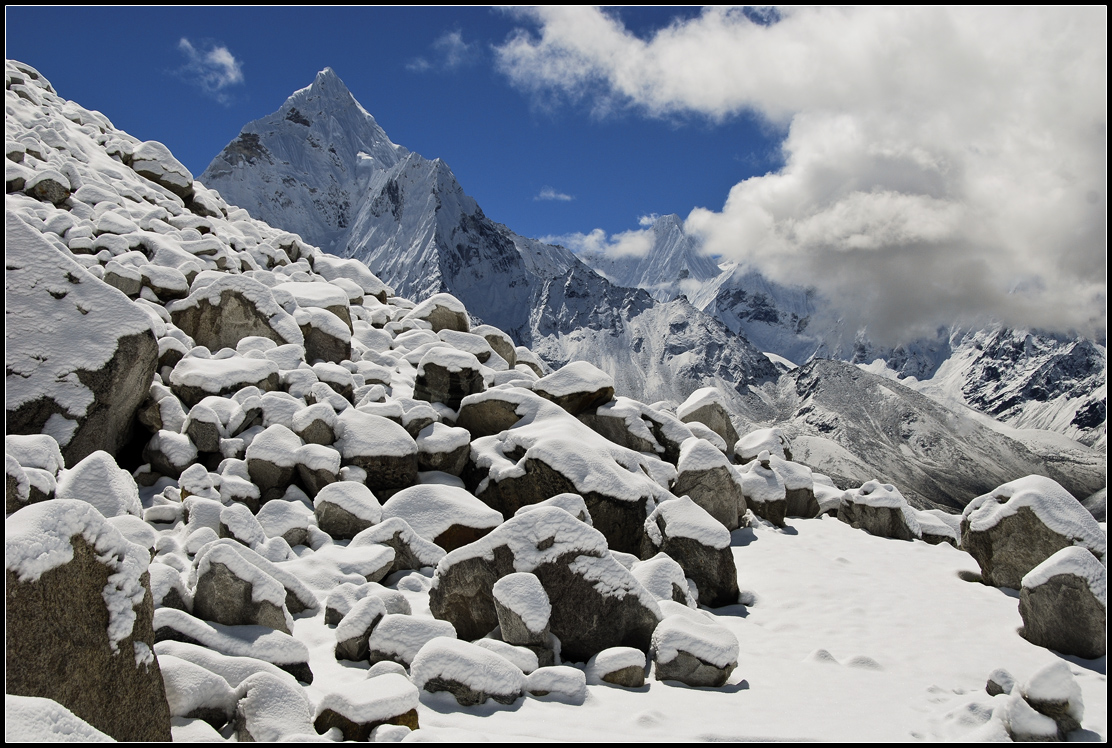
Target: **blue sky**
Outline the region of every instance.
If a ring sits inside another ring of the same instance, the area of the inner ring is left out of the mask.
[[[115,125],[137,137],[162,141],[197,175],[247,122],[273,112],[294,91],[311,83],[318,70],[330,65],[394,141],[429,158],[443,158],[490,217],[527,236],[557,235],[602,228],[609,233],[635,228],[639,217],[651,213],[686,213],[696,205],[719,209],[730,187],[741,179],[778,167],[780,130],[761,126],[754,117],[736,116],[717,124],[700,115],[649,118],[622,111],[600,117],[588,103],[553,102],[519,90],[496,67],[492,46],[501,44],[520,23],[501,11],[478,8],[257,9],[253,8],[7,8],[7,55],[37,67],[63,96],[107,115]],[[201,73],[180,43],[186,38],[198,58],[221,47],[234,57],[243,79],[217,88],[218,78],[203,86]],[[620,12],[641,34],[663,25],[681,10],[632,9]],[[49,35],[20,30],[50,27]]]
[[[269,114],[330,65],[394,141],[429,158],[443,158],[490,217],[527,236],[555,238],[569,247],[621,251],[647,214],[678,213],[707,254],[756,267],[774,280],[811,286],[837,305],[852,330],[866,324],[874,340],[910,339],[944,326],[1000,323],[1104,338],[1106,325],[1107,143],[1107,7],[793,7],[780,10],[550,7],[504,11],[479,8],[7,8],[7,55],[37,67],[63,96],[103,113],[135,137],[164,142],[197,175],[249,120]]]

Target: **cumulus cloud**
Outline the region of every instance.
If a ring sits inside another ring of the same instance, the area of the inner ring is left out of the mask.
[[[575,199],[574,196],[559,192],[549,186],[545,186],[541,190],[534,198],[535,201],[571,201]]]
[[[452,70],[471,63],[476,59],[479,53],[478,45],[464,41],[460,30],[443,33],[432,45],[433,52],[432,59],[425,57],[417,57],[406,65],[407,69],[414,72],[422,72],[433,69],[441,69]]]
[[[244,82],[244,77],[240,63],[226,46],[205,42],[199,48],[183,36],[178,43],[178,49],[187,57],[187,64],[177,71],[185,79],[222,103],[230,103],[230,96],[225,89]]]
[[[579,254],[602,255],[614,258],[625,257],[644,257],[652,248],[654,241],[654,234],[652,230],[632,230],[610,235],[599,227],[586,234],[579,232],[563,235],[541,237],[540,241],[551,244],[559,244]]]
[[[719,123],[747,111],[785,128],[782,169],[735,184],[721,205],[692,209],[685,224],[711,254],[754,265],[778,281],[813,285],[837,302],[850,325],[867,325],[874,340],[895,342],[945,325],[999,320],[1014,325],[1103,336],[1106,324],[1105,242],[1106,238],[1107,12],[1103,7],[1037,8],[790,8],[760,19],[738,10],[713,8],[642,38],[628,31],[614,15],[592,8],[549,7],[516,12],[525,25],[496,50],[499,67],[515,85],[538,96],[638,110],[649,116],[696,115]]]

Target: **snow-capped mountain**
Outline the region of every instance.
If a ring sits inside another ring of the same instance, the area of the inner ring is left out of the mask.
[[[1017,428],[1045,429],[1063,434],[1086,445],[1103,447],[1106,437],[1106,347],[1088,340],[1001,328],[940,330],[936,338],[925,338],[891,348],[871,344],[866,331],[847,330],[815,290],[772,282],[756,268],[729,263],[709,278],[704,269],[711,261],[700,253],[675,216],[665,216],[654,224],[654,245],[641,258],[614,260],[594,254],[583,258],[618,284],[643,288],[658,296],[673,297],[683,292],[695,307],[714,317],[762,350],[801,365],[813,358],[843,359],[908,381],[904,383],[944,404],[960,403]],[[667,272],[651,273],[649,268],[675,272],[669,284]],[[702,268],[704,272],[681,275],[687,268]]]
[[[698,252],[695,242],[683,231],[682,220],[676,213],[657,218],[652,225],[652,249],[645,254],[615,256],[611,254],[582,252],[579,257],[588,265],[618,286],[647,289],[654,298],[668,300],[700,288],[705,283],[719,276],[721,272],[717,264],[710,258]]]
[[[684,301],[654,302],[645,291],[617,287],[593,272],[567,249],[527,239],[490,220],[460,185],[444,161],[427,159],[393,144],[330,68],[323,70],[310,86],[295,93],[273,114],[248,124],[211,164],[200,178],[232,203],[248,209],[255,217],[295,232],[332,253],[361,260],[400,294],[420,300],[442,291],[452,293],[485,322],[506,330],[518,343],[536,348],[550,364],[583,357],[631,385],[630,391],[647,400],[682,399],[699,386],[724,381],[736,389],[777,376],[773,365],[755,348]],[[687,340],[689,348],[661,342],[668,333],[668,319],[682,316],[701,331]],[[698,263],[700,280],[712,274],[713,263]],[[660,237],[683,237],[677,223]],[[668,268],[660,267],[652,277],[664,277]]]

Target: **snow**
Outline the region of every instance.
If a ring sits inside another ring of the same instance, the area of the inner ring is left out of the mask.
[[[1106,606],[1107,571],[1101,562],[1087,549],[1075,545],[1059,550],[1027,573],[1023,578],[1021,584],[1022,588],[1035,588],[1047,582],[1053,577],[1062,574],[1075,576],[1085,580],[1094,596]]]
[[[35,435],[23,435],[7,434],[5,438],[5,453],[14,458],[20,466],[42,469],[56,475],[65,466],[58,443],[51,437],[45,434]]]
[[[537,655],[526,647],[512,645],[500,640],[491,638],[484,638],[472,642],[477,646],[497,654],[513,664],[524,673],[528,675],[537,669],[539,665]]]
[[[428,484],[409,487],[398,492],[382,506],[382,517],[387,520],[393,518],[404,519],[417,534],[430,541],[435,541],[437,537],[454,525],[478,529],[493,529],[503,522],[503,516],[463,489],[445,485]]]
[[[365,634],[375,620],[387,614],[386,606],[382,599],[376,596],[366,594],[355,602],[335,629],[336,642],[342,642]],[[368,589],[368,594],[372,590]]]
[[[257,673],[264,672],[292,683],[297,683],[293,676],[274,665],[254,657],[231,656],[200,645],[170,640],[155,643],[154,650],[158,657],[171,656],[196,665],[221,677],[230,687],[235,688],[249,677]]]
[[[646,532],[658,547],[664,542],[657,524],[657,517],[663,518],[668,536],[689,538],[706,547],[721,550],[729,547],[731,540],[730,532],[704,509],[687,496],[661,502],[645,522]]]
[[[279,424],[269,426],[252,440],[246,451],[246,458],[249,462],[256,459],[268,462],[281,467],[291,467],[297,464],[297,453],[303,444],[301,439],[286,426]]]
[[[353,408],[348,408],[336,418],[336,446],[340,451],[345,461],[362,456],[381,456],[404,457],[416,454],[418,445],[403,427],[384,417],[361,412]]]
[[[473,354],[443,345],[432,344],[436,346],[425,351],[420,358],[417,368],[417,376],[426,376],[426,366],[434,365],[444,369],[451,373],[459,373],[465,370],[472,371],[480,371],[482,366]]]
[[[421,690],[431,680],[435,678],[458,682],[483,693],[502,696],[520,694],[524,689],[525,677],[521,670],[504,658],[479,646],[452,638],[438,637],[429,641],[411,662],[411,677],[414,685]]]
[[[1018,692],[1014,692],[1007,697],[1003,719],[1011,733],[1022,736],[1027,740],[1036,740],[1040,741],[1053,739],[1057,734],[1057,724],[1053,719],[1038,712],[1029,705]]]
[[[729,462],[725,455],[709,441],[696,436],[692,436],[681,443],[677,470],[681,473],[692,471],[703,471],[723,467],[729,469]]]
[[[695,390],[676,410],[676,414],[681,420],[694,413],[700,409],[709,405],[718,405],[725,408],[722,395],[716,387],[705,387]]]
[[[602,679],[609,674],[630,667],[646,668],[646,656],[643,651],[630,647],[612,647],[596,654],[589,659],[584,668],[587,683],[591,685],[601,685],[606,682]]]
[[[538,698],[550,698],[573,704],[583,704],[588,695],[586,679],[583,671],[573,667],[557,665],[539,669],[531,673],[526,677],[525,686],[526,691]]]
[[[548,624],[551,613],[551,605],[547,594],[537,577],[528,572],[516,572],[500,578],[494,585],[492,590],[494,598],[503,606],[516,613],[531,633],[541,633]]]
[[[308,649],[304,644],[288,634],[262,626],[250,625],[230,626],[202,621],[176,608],[157,608],[154,614],[154,630],[167,626],[183,633],[203,646],[222,654],[238,657],[249,657],[280,665],[302,663],[308,661]]]
[[[785,440],[782,431],[778,428],[767,428],[753,431],[741,437],[735,444],[734,451],[740,461],[748,461],[753,459],[763,450],[768,450],[771,454],[786,460],[784,449]]]
[[[523,506],[516,511],[515,516],[541,508],[552,507],[562,509],[578,519],[580,518],[589,526],[593,526],[592,520],[583,498],[579,494],[569,493],[562,493],[537,503]]]
[[[635,579],[651,594],[659,601],[669,601],[673,599],[674,585],[686,594],[690,600],[694,597],[684,571],[677,562],[663,552],[659,552],[650,559],[636,562],[632,565],[631,571]]]
[[[865,483],[857,489],[845,492],[844,501],[868,506],[900,509],[910,532],[916,537],[920,537],[922,533],[918,520],[918,513],[913,509],[895,486],[891,484],[883,484],[876,480],[872,480]]]
[[[217,708],[229,714],[233,711],[236,703],[236,696],[234,690],[225,680],[215,673],[201,666],[169,654],[163,653],[157,657],[172,717],[184,717],[201,708]]]
[[[364,724],[383,721],[406,713],[417,708],[419,704],[419,690],[404,675],[396,673],[387,673],[375,678],[364,681],[356,692],[333,692],[324,696],[317,705],[314,719],[327,709],[334,711],[357,723]]]
[[[1068,713],[1079,722],[1084,718],[1084,707],[1082,690],[1076,681],[1068,664],[1060,660],[1044,667],[1030,677],[1020,688],[1020,692],[1027,700],[1043,703],[1068,703]]]
[[[403,518],[390,518],[383,521],[358,533],[351,541],[348,547],[355,548],[365,545],[374,545],[385,541],[391,538],[396,534],[400,534],[400,538],[425,566],[435,566],[444,556],[444,550],[430,541],[417,534]]]
[[[69,470],[64,470],[59,474],[56,491],[56,498],[65,499],[84,500],[91,504],[106,517],[115,517],[122,514],[143,515],[138,489],[132,476],[126,471],[118,467],[114,459],[106,452],[99,450],[90,454]]]
[[[968,520],[970,529],[974,531],[984,531],[994,526],[1005,517],[1015,514],[1022,507],[1028,507],[1047,527],[1071,540],[1076,545],[1089,549],[1101,557],[1105,555],[1106,541],[1105,536],[1090,513],[1055,481],[1039,475],[1030,475],[999,486],[990,493],[976,498],[967,505],[963,512],[963,521]]]
[[[468,445],[470,441],[470,434],[465,428],[451,427],[445,424],[437,422],[430,425],[420,431],[416,440],[420,451],[424,453],[435,454],[447,453]]]
[[[54,701],[46,698],[5,694],[5,738],[7,743],[102,742],[116,742],[113,738],[91,726],[68,709]]]
[[[173,387],[194,387],[213,395],[234,390],[247,385],[256,385],[279,372],[278,366],[269,360],[235,356],[223,359],[204,359],[191,356],[186,356],[174,368],[170,377],[170,382]]]
[[[264,672],[250,676],[241,683],[235,691],[238,698],[237,711],[243,714],[245,723],[255,742],[273,742],[301,734],[317,736],[311,720],[312,712],[310,701],[303,690],[285,680]]]

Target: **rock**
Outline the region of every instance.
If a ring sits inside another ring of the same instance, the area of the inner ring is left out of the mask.
[[[664,552],[660,552],[651,558],[646,560],[635,562],[631,569],[632,574],[644,588],[658,600],[670,600],[694,608],[697,602],[684,570],[678,563]]]
[[[617,397],[594,410],[582,413],[577,416],[579,420],[593,430],[616,444],[638,452],[647,452],[664,455],[664,448],[658,444],[648,424],[642,417],[644,406],[636,401],[623,397]]]
[[[724,454],[708,442],[695,436],[682,443],[677,469],[678,473],[672,491],[678,496],[687,495],[730,531],[738,528],[747,508],[740,478]]]
[[[470,452],[470,434],[466,429],[448,426],[442,423],[434,423],[419,431],[416,440],[418,451],[418,471],[440,471],[459,476],[466,466]]]
[[[142,452],[142,458],[151,465],[153,471],[162,475],[175,478],[198,459],[198,451],[187,435],[167,430],[160,430],[151,437]]]
[[[431,484],[414,486],[401,490],[388,500],[382,507],[382,519],[399,518],[405,520],[417,534],[449,552],[459,547],[477,541],[503,522],[503,516],[463,489],[452,486]]]
[[[368,659],[368,638],[387,611],[384,603],[380,598],[367,595],[354,604],[337,626],[335,655],[337,659],[345,659],[353,661],[362,661]]]
[[[6,547],[6,692],[52,699],[98,729],[119,740],[170,741],[170,714],[158,661],[154,655],[153,604],[147,568],[150,556],[147,549],[129,542],[89,503],[71,500],[55,500],[25,507],[8,517],[5,525]]]
[[[247,466],[251,479],[260,489],[262,503],[281,497],[292,482],[297,468],[297,452],[302,446],[301,441],[294,433],[284,426],[276,424],[270,426],[254,438],[246,452]]]
[[[540,668],[527,676],[525,686],[527,693],[535,697],[550,697],[554,699],[577,705],[583,703],[587,698],[586,678],[584,672],[576,668],[565,666],[550,666]]]
[[[721,437],[727,446],[727,456],[733,457],[733,448],[739,438],[723,402],[721,393],[714,387],[706,387],[694,391],[676,410],[678,419],[685,423],[696,422],[702,423]]]
[[[291,315],[284,311],[275,300],[271,290],[258,281],[241,275],[226,275],[213,282],[196,289],[185,299],[166,305],[175,325],[195,340],[198,345],[203,345],[214,351],[224,348],[235,348],[243,338],[258,336],[273,341],[278,345],[291,344],[302,345],[304,341],[301,331]]]
[[[673,603],[663,603],[662,611],[679,611],[664,618],[654,632],[652,642],[652,656],[657,680],[672,680],[696,687],[718,687],[724,685],[736,667],[739,650],[737,639],[731,632],[700,611],[688,609]]]
[[[321,489],[314,498],[314,510],[319,528],[335,539],[340,540],[353,538],[360,532],[380,522],[382,517],[382,508],[372,492],[365,485],[349,481],[333,482]]]
[[[68,199],[71,193],[71,184],[67,177],[54,169],[45,169],[37,172],[26,180],[22,189],[24,193],[43,201],[52,203],[59,206]]]
[[[311,405],[296,412],[293,417],[292,424],[292,430],[306,443],[325,445],[332,445],[335,440],[335,425],[336,413],[330,404],[324,402]]]
[[[389,573],[405,570],[419,570],[426,567],[434,567],[445,554],[443,549],[420,536],[402,518],[391,518],[358,533],[352,540],[348,547],[359,547],[363,545],[385,545],[395,550],[395,557]]]
[[[443,403],[454,410],[459,409],[462,399],[469,395],[480,393],[484,390],[484,381],[480,363],[476,357],[470,353],[446,347],[431,348],[419,361],[414,389],[414,398],[430,402]]]
[[[451,638],[436,638],[427,643],[413,660],[411,669],[412,681],[419,689],[429,692],[449,691],[461,706],[482,705],[489,697],[502,704],[511,704],[524,694],[525,676],[518,668],[500,656],[473,644]]]
[[[71,468],[59,473],[56,495],[60,499],[82,500],[91,504],[105,517],[110,518],[128,514],[138,517],[142,517],[142,507],[136,482],[127,471],[119,468],[114,459],[106,452],[99,450],[90,454]]]
[[[608,647],[626,644],[646,648],[658,619],[657,603],[611,555],[602,534],[557,508],[542,508],[515,516],[478,541],[453,551],[439,562],[430,593],[430,609],[436,617],[452,622],[460,636],[470,640],[482,637],[499,624],[493,591],[495,582],[513,572],[530,572],[538,578],[551,604],[550,628],[561,643],[564,657],[581,661]]]
[[[263,626],[288,634],[292,633],[292,620],[285,606],[286,592],[283,586],[260,569],[247,561],[238,553],[227,545],[209,545],[206,552],[197,555],[195,563],[196,584],[193,603],[193,614],[199,618],[227,625],[254,625]]]
[[[1021,633],[1028,641],[1064,654],[1093,659],[1104,656],[1106,649],[1107,602],[1106,598],[1107,572],[1102,563],[1088,550],[1074,545],[1060,550],[1026,574],[1021,581],[1019,612],[1024,624]]]
[[[404,428],[384,417],[360,412],[352,407],[339,415],[336,420],[337,441],[334,446],[341,452],[342,464],[356,466],[366,471],[368,487],[375,491],[405,488],[417,484],[417,446],[414,440]]]
[[[339,728],[345,741],[367,742],[372,740],[372,730],[381,725],[397,725],[416,730],[420,727],[418,719],[419,691],[404,674],[387,673],[362,683],[357,691],[344,693],[334,692],[325,694],[318,705],[314,725],[318,733],[325,733],[334,727]]]
[[[233,718],[237,701],[235,692],[224,678],[198,665],[171,655],[160,654],[158,658],[172,717],[202,719],[215,729],[220,729]]]
[[[310,363],[320,360],[328,362],[338,363],[351,358],[351,331],[344,321],[326,309],[316,308],[298,308],[293,315],[304,338],[305,360]]]
[[[381,661],[392,661],[409,667],[420,650],[428,642],[438,637],[456,638],[456,631],[449,621],[415,617],[408,615],[386,614],[379,622],[367,642],[369,660],[372,665]]]
[[[739,464],[745,464],[756,459],[760,452],[767,451],[773,456],[790,461],[792,457],[789,442],[778,427],[752,431],[740,438],[734,445],[734,454]]]
[[[438,333],[442,330],[453,330],[461,332],[470,332],[469,316],[463,303],[450,294],[444,293],[437,293],[418,305],[406,315],[406,320],[425,320],[430,324],[433,332]]]
[[[612,377],[586,361],[573,361],[552,374],[542,377],[533,383],[533,391],[542,397],[552,401],[574,416],[593,409],[613,399],[614,393],[614,381]]]
[[[586,664],[585,673],[587,683],[595,685],[606,683],[627,688],[639,688],[644,686],[647,665],[645,652],[629,647],[620,646],[606,649],[592,656]]]
[[[180,198],[187,201],[193,197],[193,175],[172,154],[165,145],[157,141],[146,141],[134,148],[129,165],[138,174],[169,190]]]
[[[1037,712],[1054,720],[1057,726],[1057,736],[1060,741],[1065,741],[1070,732],[1080,729],[1084,711],[1081,686],[1076,682],[1068,664],[1059,660],[1044,667],[1028,679],[1019,689],[1024,700]]]
[[[341,468],[341,455],[337,450],[318,444],[305,444],[298,449],[295,456],[299,481],[304,488],[309,497],[314,497],[324,488],[338,481]]]
[[[815,495],[813,474],[810,468],[802,464],[782,459],[774,455],[770,455],[770,466],[782,479],[785,489],[785,512],[787,516],[810,518],[818,516],[820,512],[820,507]]]
[[[697,586],[700,604],[713,607],[736,604],[738,600],[737,572],[730,545],[730,532],[688,497],[661,502],[645,522],[646,538],[641,555],[647,558],[663,552],[678,563],[686,576],[691,578]]]
[[[471,329],[472,334],[482,336],[497,355],[504,359],[511,370],[517,364],[515,346],[509,335],[497,328],[490,325],[479,325]]]
[[[991,697],[1000,694],[1010,694],[1015,686],[1015,680],[1008,671],[1001,669],[997,669],[991,673],[986,683],[986,691]]]
[[[513,390],[490,390],[464,399],[460,405],[456,426],[467,430],[473,438],[497,434],[514,426],[522,417],[518,410],[524,401],[537,396],[525,390],[511,389]]]
[[[275,292],[290,294],[301,309],[323,309],[336,316],[345,324],[350,332],[352,328],[351,316],[347,293],[341,288],[330,283],[310,283],[288,282],[274,286]]]
[[[150,317],[116,290],[105,285],[10,212],[6,217],[5,278],[6,296],[6,434],[49,434],[57,439],[67,463],[73,465],[99,448],[113,455],[130,440],[135,413],[147,395],[158,359],[158,347]]]
[[[189,409],[209,396],[229,396],[246,387],[257,387],[263,391],[277,390],[279,385],[277,365],[266,359],[248,358],[240,356],[233,356],[226,358],[202,358],[188,355],[175,366],[170,376],[170,385],[173,392]]]
[[[838,516],[840,520],[876,536],[910,541],[921,537],[921,531],[916,514],[899,491],[892,484],[882,484],[877,481],[869,481],[857,489],[846,492]]]
[[[1033,475],[1000,486],[990,493],[979,497],[970,502],[963,511],[961,525],[961,547],[978,561],[985,584],[1020,589],[1023,576],[1062,548],[1076,545],[1089,550],[1099,559],[1104,559],[1106,540],[1096,521],[1066,490],[1049,478]]]
[[[549,622],[552,610],[548,597],[536,575],[524,572],[516,572],[500,578],[493,586],[492,591],[501,635],[504,641],[512,645],[529,646],[547,646],[551,632]]]
[[[787,508],[786,490],[783,479],[771,466],[771,457],[767,451],[762,451],[759,457],[738,470],[741,484],[747,507],[763,519],[779,527],[784,527]]]

